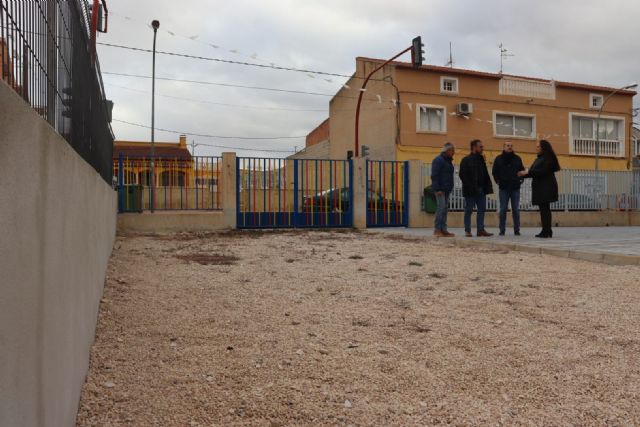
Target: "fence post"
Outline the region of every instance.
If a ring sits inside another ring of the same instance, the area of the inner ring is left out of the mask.
[[[299,192],[299,182],[298,177],[299,179],[298,167],[299,167],[298,163],[298,159],[294,159],[293,162],[294,163],[293,178],[293,226],[297,227],[299,223],[299,207],[298,205],[299,201],[298,199],[299,195],[298,190]]]
[[[352,159],[353,184],[352,189],[353,222],[353,227],[357,229],[366,229],[367,225],[367,204],[366,185],[367,181],[366,166],[366,158],[359,157]]]
[[[237,195],[237,191],[239,183],[239,169],[237,165],[236,153],[232,152],[224,152],[222,155],[222,207],[224,218],[224,227],[236,228],[238,207],[239,201]]]
[[[410,160],[404,164],[408,164],[408,170],[404,173],[408,173],[408,196],[406,213],[408,216],[408,227],[418,227],[422,225],[419,220],[420,219],[421,205],[421,199],[423,191],[422,184],[423,186],[422,177],[422,160]]]
[[[124,155],[120,151],[118,159],[118,212],[120,213],[124,212],[124,172],[123,168],[124,162]]]

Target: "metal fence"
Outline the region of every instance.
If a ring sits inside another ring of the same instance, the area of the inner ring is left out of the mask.
[[[156,158],[154,164],[155,177],[152,188],[151,158],[135,158],[121,157],[114,160],[112,174],[117,180],[120,212],[140,212],[153,209],[158,210],[218,210],[222,208],[221,194],[222,158],[213,156],[195,156],[188,159],[178,159]]]
[[[110,109],[105,96],[98,62],[92,47],[89,22],[91,13],[87,0],[52,0],[48,1],[0,0],[0,74],[3,80],[17,92],[42,117],[89,163],[99,172],[105,181],[111,183],[111,166],[113,135],[109,122]]]
[[[408,226],[408,211],[407,207],[409,178],[409,162],[368,160],[366,165],[367,221],[367,226],[375,227]]]
[[[239,228],[341,227],[348,227],[352,225],[352,173],[351,162],[346,160],[294,159],[239,157],[237,161],[237,224]]]
[[[600,171],[572,169],[564,169],[556,173],[559,190],[559,200],[551,205],[552,210],[574,211],[617,210],[640,210],[640,172],[624,171]],[[462,184],[458,175],[459,171],[457,165],[454,180],[454,189],[450,198],[450,211],[464,211],[464,198],[462,192]],[[537,210],[537,207],[531,204],[531,179],[525,179],[521,187],[520,210]],[[492,178],[494,193],[487,197],[487,210],[494,211],[498,209],[497,193],[499,188]],[[424,189],[431,184],[431,164],[424,164],[422,170],[422,181]]]

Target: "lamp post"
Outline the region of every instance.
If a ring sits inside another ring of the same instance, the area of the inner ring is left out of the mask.
[[[635,89],[639,84],[635,83],[616,89],[610,93],[604,98],[602,103],[599,108],[597,117],[596,128],[596,134],[595,157],[595,172],[599,171],[600,144],[600,132],[599,134],[600,126],[600,120],[603,109],[606,103],[612,96],[620,91],[625,90]]]
[[[153,41],[152,73],[152,95],[151,118],[151,190],[151,212],[154,212],[155,202],[155,137],[154,133],[155,129],[155,67],[156,45],[157,30],[158,30],[160,24],[158,20],[153,20],[151,24],[154,32]]]

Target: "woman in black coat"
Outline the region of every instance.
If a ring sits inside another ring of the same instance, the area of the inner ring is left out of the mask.
[[[552,219],[550,205],[552,203],[558,201],[558,185],[554,174],[561,169],[556,155],[550,143],[545,140],[540,140],[536,145],[537,153],[537,157],[531,167],[518,173],[519,177],[532,178],[532,204],[539,206],[542,226],[542,231],[535,237],[546,238],[552,238]]]

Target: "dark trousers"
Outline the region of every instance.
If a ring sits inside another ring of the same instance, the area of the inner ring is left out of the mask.
[[[520,190],[509,190],[499,189],[499,229],[501,233],[505,233],[506,225],[507,212],[509,205],[509,200],[511,203],[514,231],[519,233],[520,229],[520,211],[519,207],[520,195]]]
[[[541,203],[539,206],[541,220],[542,226],[542,232],[544,233],[551,234],[552,230],[552,216],[550,207],[550,203]]]

